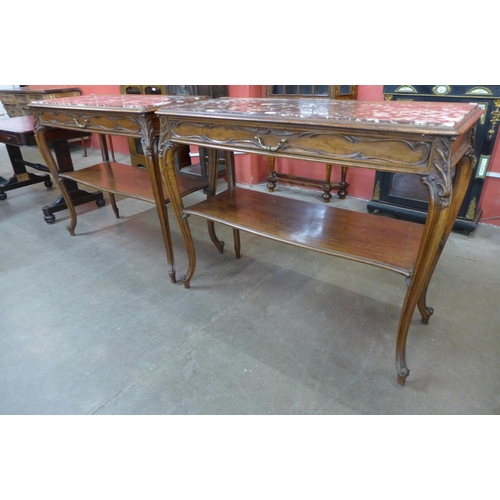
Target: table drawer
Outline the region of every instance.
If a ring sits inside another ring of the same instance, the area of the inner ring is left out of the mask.
[[[0,143],[14,145],[24,145],[17,135],[6,132],[0,131]]]
[[[47,109],[43,109],[34,107],[33,109],[38,117],[39,123],[43,125],[52,126],[61,128],[91,132],[102,133],[114,135],[141,136],[141,116],[134,117],[126,116],[122,116],[118,113],[115,115],[90,111],[82,111]]]
[[[378,137],[376,133],[361,133],[353,131],[335,132],[320,129],[314,130],[307,130],[294,126],[275,126],[269,127],[246,125],[232,125],[220,123],[170,119],[169,128],[170,137],[172,141],[202,146],[206,147],[210,145],[219,149],[237,150],[252,153],[324,162],[326,158],[337,164],[347,163],[368,168],[376,168],[384,164],[386,170],[390,170],[392,165],[396,168],[406,167],[408,173],[421,173],[430,170],[429,160],[433,145],[433,140],[429,138],[424,140],[421,135],[416,135],[413,140],[403,139],[390,139]]]
[[[0,99],[3,104],[16,104],[19,102],[18,97],[19,96],[15,95],[4,93],[0,93]]]

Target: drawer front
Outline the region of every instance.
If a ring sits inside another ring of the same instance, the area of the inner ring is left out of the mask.
[[[67,92],[55,92],[49,96],[46,95],[48,94],[42,94],[41,97],[35,99],[32,95],[31,97],[31,101],[40,100],[50,99],[54,99],[66,97],[78,96],[82,94],[78,91],[71,91]]]
[[[4,104],[5,111],[6,111],[9,117],[16,117],[21,116],[23,115],[22,108],[21,106],[8,104]]]
[[[116,112],[115,113],[107,112],[100,113],[91,111],[65,110],[58,110],[38,108],[34,107],[38,120],[40,124],[50,126],[68,129],[116,135],[134,136],[141,137],[141,122],[145,118],[141,116],[127,116],[122,113]]]
[[[430,170],[429,162],[433,145],[432,139],[426,138],[424,142],[421,135],[415,136],[413,141],[396,137],[385,137],[372,133],[360,133],[351,131],[302,128],[295,126],[286,127],[281,125],[276,126],[220,124],[215,122],[205,122],[180,119],[169,119],[169,137],[175,142],[274,156],[364,167],[400,171],[402,166],[410,173],[422,173]]]
[[[17,96],[17,103],[23,105],[27,104],[30,102],[31,102],[30,96],[25,94],[21,94]]]
[[[21,146],[26,144],[22,141],[22,136],[20,137],[14,134],[12,134],[8,132],[0,131],[0,143]]]
[[[18,97],[17,95],[4,93],[0,93],[0,100],[1,100],[3,104],[10,104],[14,105],[18,103],[19,102]]]

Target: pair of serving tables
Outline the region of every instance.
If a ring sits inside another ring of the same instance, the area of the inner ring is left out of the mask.
[[[66,187],[68,180],[108,192],[117,218],[119,214],[114,198],[118,194],[146,200],[156,204],[164,239],[171,280],[176,281],[174,257],[165,202],[170,201],[182,234],[189,265],[180,280],[189,289],[196,265],[196,255],[188,216],[206,218],[210,237],[221,253],[225,244],[215,235],[214,222],[233,227],[235,256],[240,257],[240,230],[311,250],[372,265],[406,276],[407,288],[396,336],[397,382],[403,386],[409,373],[406,361],[406,339],[415,307],[426,325],[434,310],[426,304],[427,290],[467,188],[472,169],[474,126],[484,111],[475,104],[453,103],[337,101],[325,99],[218,98],[179,96],[85,96],[30,103],[35,119],[35,133],[38,145],[71,214],[70,233],[75,234],[76,214]],[[308,202],[290,199],[236,186],[232,155],[235,151],[248,153],[418,175],[430,194],[426,225]],[[104,161],[92,167],[71,172],[59,172],[48,147],[48,134],[53,127],[141,138],[148,168],[142,169],[109,161],[102,142]],[[185,144],[209,149],[208,181],[187,178],[175,166],[175,152]],[[228,189],[216,194],[218,151],[225,151]],[[208,196],[202,201],[186,208],[183,203],[183,195],[204,188]]]

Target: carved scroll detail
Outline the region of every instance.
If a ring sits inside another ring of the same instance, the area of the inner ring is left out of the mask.
[[[119,134],[124,133],[137,134],[138,130],[137,128],[126,125],[122,117],[105,116],[86,114],[85,115],[80,112],[71,112],[66,110],[63,112],[51,111],[43,111],[43,117],[41,114],[40,118],[44,125],[48,126],[52,125],[56,127],[61,123],[66,123],[70,122],[73,126],[76,121],[87,118],[91,118],[92,122],[88,127],[89,131],[100,132],[108,134],[115,132]],[[137,120],[133,119],[129,119],[128,122],[137,123]],[[103,123],[98,123],[102,119]]]
[[[196,143],[210,144],[215,147],[219,146],[235,148],[239,147],[260,150],[260,145],[256,137],[287,138],[287,143],[282,145],[281,150],[295,153],[325,157],[334,160],[356,160],[398,165],[402,163],[409,166],[426,168],[430,157],[431,149],[431,142],[415,141],[400,139],[385,139],[367,136],[363,137],[339,133],[324,133],[320,131],[305,132],[283,129],[237,126],[224,126],[220,129],[237,133],[231,134],[225,134],[217,130],[219,124],[189,124],[185,135],[182,131],[184,123],[180,122],[171,122],[170,126],[171,138]],[[375,149],[368,147],[373,144],[386,144],[390,142],[403,146],[402,151],[418,153],[418,158],[405,160],[369,153]],[[330,150],[320,147],[328,141],[336,141],[336,146]],[[318,139],[318,147],[312,147],[310,139]],[[200,128],[199,133],[193,133],[193,127]],[[355,149],[353,146],[359,145],[359,149]],[[362,146],[368,146],[365,152]]]
[[[411,151],[415,151],[420,150],[422,154],[422,158],[418,161],[414,162],[404,162],[408,165],[420,165],[428,161],[430,155],[431,145],[428,143],[420,141],[414,142],[406,140],[391,140],[390,142],[397,142],[401,144],[405,144]],[[368,138],[360,138],[356,136],[338,135],[340,137],[344,138],[345,140],[354,144],[370,142],[381,142],[383,140]],[[342,157],[363,160],[382,160],[382,158],[373,156],[367,155],[360,151],[347,155],[342,155]],[[397,164],[401,164],[401,161],[393,161],[388,158],[384,158],[383,160]],[[386,139],[383,142],[388,142]]]
[[[142,116],[133,120],[133,121],[139,125],[141,133],[141,142],[143,150],[145,155],[151,156],[153,155],[154,137],[154,129],[152,119],[148,116]]]
[[[166,153],[171,150],[179,147],[179,145],[171,142],[169,139],[169,131],[167,125],[167,118],[163,116],[160,116],[160,132],[158,146],[160,156],[165,156],[166,158]]]
[[[438,139],[437,141],[432,160],[432,168],[430,174],[422,177],[421,181],[428,189],[432,197],[438,196],[439,200],[439,205],[444,208],[449,206],[452,189],[452,184],[450,168],[451,145],[452,143],[450,139]]]

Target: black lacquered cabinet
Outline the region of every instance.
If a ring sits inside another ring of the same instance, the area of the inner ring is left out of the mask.
[[[475,141],[476,153],[476,161],[469,186],[455,223],[454,228],[463,230],[469,234],[475,229],[482,212],[480,204],[486,175],[497,135],[500,118],[500,85],[384,85],[383,90],[385,100],[403,100],[478,103],[485,109],[485,113],[477,124]],[[379,212],[393,215],[403,219],[421,222],[426,222],[428,192],[415,176],[404,174],[393,174],[385,172],[377,172],[376,174],[372,199],[368,204],[368,212]]]

